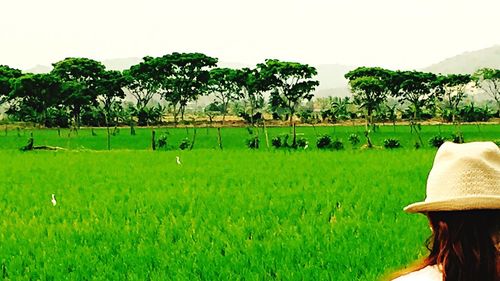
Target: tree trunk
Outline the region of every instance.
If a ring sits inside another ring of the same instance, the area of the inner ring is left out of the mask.
[[[156,149],[155,134],[155,130],[152,130],[152,135],[151,142],[152,150],[155,151]]]
[[[217,128],[218,134],[218,141],[219,147],[222,151],[223,147],[222,142],[221,132],[221,128],[219,127]]]

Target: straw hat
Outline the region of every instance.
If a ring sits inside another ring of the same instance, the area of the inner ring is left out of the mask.
[[[458,144],[446,142],[438,150],[431,170],[428,176],[425,201],[412,204],[403,209],[407,212],[450,211],[484,209],[500,209],[500,150],[497,145],[492,142],[477,142],[462,144]]]

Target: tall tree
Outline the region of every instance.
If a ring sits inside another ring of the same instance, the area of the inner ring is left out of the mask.
[[[476,71],[472,76],[473,80],[476,82],[476,86],[484,91],[487,95],[495,100],[497,104],[497,116],[500,117],[500,69],[483,68]]]
[[[65,81],[68,88],[68,95],[64,98],[63,102],[69,107],[73,117],[75,127],[79,129],[80,123],[80,115],[84,107],[89,106],[96,103],[97,93],[97,81],[102,73],[105,69],[104,65],[100,62],[86,58],[68,58],[53,64],[53,68],[52,73]]]
[[[210,91],[214,93],[216,98],[220,102],[221,108],[222,118],[222,122],[224,125],[226,113],[227,115],[228,104],[230,101],[239,99],[239,94],[241,90],[241,85],[239,82],[243,71],[227,68],[215,68],[210,71],[210,78],[209,83]]]
[[[150,58],[144,62],[155,70],[151,72],[152,78],[158,88],[160,95],[172,105],[174,114],[174,121],[176,125],[179,113],[181,116],[181,120],[184,120],[184,113],[188,102],[196,100],[199,96],[204,94],[208,91],[209,69],[216,66],[218,59],[199,53],[173,53],[155,58]]]
[[[394,74],[399,82],[399,90],[394,93],[394,97],[398,99],[401,103],[409,102],[413,107],[413,120],[415,121],[420,120],[420,115],[423,107],[425,107],[429,102],[433,101],[434,96],[439,93],[439,83],[435,74],[415,71],[398,71]]]
[[[311,100],[314,95],[313,92],[319,84],[319,81],[313,79],[317,72],[315,68],[306,64],[280,61],[275,59],[267,59],[264,64],[260,64],[257,66],[259,69],[262,77],[268,82],[269,89],[271,92],[271,99],[274,100],[277,106],[285,108],[289,114],[290,125],[293,125],[293,117],[298,107],[303,100]]]
[[[35,120],[40,124],[47,126],[49,122],[47,113],[50,107],[54,107],[60,104],[61,98],[64,91],[64,86],[62,81],[57,77],[51,74],[26,74],[13,80],[11,93],[10,93],[9,98],[12,102],[10,111],[14,110],[19,111],[22,109],[31,109],[35,115]]]
[[[130,67],[130,69],[124,71],[123,75],[127,85],[125,86],[136,100],[135,110],[139,119],[138,122],[141,125],[147,125],[148,117],[145,110],[148,104],[158,92],[158,83],[155,83],[153,74],[154,70],[151,64],[147,63],[151,58],[145,56],[144,61]]]
[[[0,65],[0,105],[6,100],[8,96],[12,89],[12,80],[21,76],[23,74],[20,70],[12,68],[6,65]]]
[[[452,74],[444,76],[437,76],[437,83],[439,83],[442,91],[442,95],[441,97],[447,108],[451,110],[452,118],[452,122],[455,123],[456,116],[458,112],[458,108],[461,101],[465,98],[467,85],[471,82],[471,76],[466,74]]]
[[[258,69],[243,68],[239,73],[237,80],[240,88],[239,98],[243,101],[244,105],[244,114],[248,116],[246,119],[250,120],[251,126],[255,125],[257,115],[259,115],[262,113],[256,111],[263,106],[264,103],[263,92],[266,92],[268,88],[268,84],[264,78],[263,78]]]
[[[97,99],[101,107],[103,113],[105,117],[105,121],[107,130],[107,144],[108,150],[111,148],[110,143],[110,120],[114,113],[114,109],[116,109],[116,105],[125,97],[125,94],[122,87],[126,86],[125,85],[125,80],[121,72],[117,71],[102,71],[96,83]]]

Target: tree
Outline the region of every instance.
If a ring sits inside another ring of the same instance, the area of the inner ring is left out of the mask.
[[[306,64],[304,64],[293,62],[285,62],[274,59],[267,59],[264,64],[259,64],[258,67],[262,76],[266,82],[271,92],[271,99],[273,100],[274,104],[287,110],[289,114],[290,126],[293,122],[293,117],[297,108],[303,100],[311,100],[314,94],[312,93],[319,84],[320,83],[312,78],[318,73],[315,68]]]
[[[125,86],[125,80],[121,72],[117,71],[102,71],[100,75],[96,81],[97,99],[101,106],[102,111],[105,117],[105,121],[107,130],[107,143],[108,151],[110,148],[110,125],[109,127],[110,119],[115,109],[120,100],[124,98],[125,94],[122,88]]]
[[[8,111],[19,111],[30,112],[30,110],[34,113],[33,120],[48,127],[49,123],[48,112],[49,108],[55,107],[60,104],[61,97],[64,92],[64,86],[62,81],[57,77],[51,74],[26,74],[13,80],[12,85],[12,89],[8,99],[12,101],[11,109]]]
[[[500,69],[483,68],[476,71],[472,76],[472,78],[475,82],[477,87],[481,89],[485,93],[496,101],[497,107],[497,117],[500,117]]]
[[[394,97],[398,99],[400,103],[409,102],[413,107],[414,112],[413,121],[419,120],[422,108],[429,104],[438,93],[439,95],[439,82],[435,74],[415,71],[397,71],[395,75],[397,76],[397,80],[400,81],[398,91],[393,93]]]
[[[123,75],[126,83],[125,87],[129,90],[131,94],[136,100],[136,108],[138,120],[139,125],[147,125],[147,120],[148,118],[145,113],[146,111],[145,109],[149,103],[157,93],[158,89],[158,83],[155,83],[154,78],[154,71],[152,64],[148,64],[147,61],[151,59],[150,57],[145,57],[144,61],[130,67],[130,69],[124,71]]]
[[[373,113],[381,104],[385,102],[387,98],[392,92],[396,91],[396,87],[397,81],[394,80],[394,72],[389,70],[378,67],[359,67],[345,74],[345,78],[349,80],[349,85],[353,94],[353,102],[358,105],[358,107],[366,111],[365,117],[366,121],[366,128],[367,132],[369,124],[374,127],[373,117]]]
[[[365,117],[366,121],[366,131],[370,125],[374,127],[373,117],[373,113],[379,105],[383,103],[387,98],[387,87],[383,80],[377,79],[376,77],[366,76],[362,76],[349,81],[349,85],[353,94],[353,102],[366,111]],[[350,76],[346,76],[347,79]]]
[[[422,108],[433,104],[439,97],[442,92],[441,85],[435,74],[415,71],[396,71],[394,75],[393,81],[399,81],[393,84],[398,90],[392,92],[393,96],[402,104],[406,102],[410,103],[411,107],[410,108],[413,112],[410,123],[411,132],[415,131],[421,146],[423,146],[423,141],[420,135],[420,125],[416,122],[420,120]]]
[[[237,80],[240,90],[239,97],[244,103],[243,110],[240,114],[245,120],[249,120],[252,126],[255,125],[256,119],[260,119],[262,116],[262,112],[256,112],[258,109],[263,107],[264,103],[263,92],[267,91],[267,83],[262,77],[258,69],[243,68],[239,73]]]
[[[216,66],[218,60],[200,53],[173,53],[160,57],[148,59],[144,62],[154,69],[151,73],[152,79],[155,83],[155,87],[157,87],[161,96],[172,105],[173,109],[175,125],[177,122],[178,115],[181,114],[181,120],[184,120],[184,114],[185,108],[188,102],[196,100],[201,95],[205,94],[208,90],[208,82],[210,77],[208,69]]]
[[[458,108],[460,103],[464,98],[466,94],[465,93],[466,87],[471,80],[471,76],[464,74],[452,74],[444,76],[437,76],[437,83],[440,84],[440,88],[442,91],[442,98],[446,106],[451,110],[452,118],[452,122],[455,123],[455,118],[458,112]]]
[[[218,99],[220,103],[221,107],[222,119],[222,123],[224,124],[226,114],[227,114],[228,103],[233,100],[237,100],[240,96],[239,95],[241,89],[240,78],[242,74],[242,71],[228,68],[215,68],[210,71],[210,76],[209,85],[210,89],[215,95],[216,99]]]
[[[20,70],[12,68],[6,65],[0,65],[0,105],[6,100],[8,96],[12,89],[12,79],[18,78],[23,74]]]
[[[82,111],[82,108],[96,103],[97,94],[97,82],[100,76],[105,69],[103,64],[94,60],[86,58],[67,58],[59,62],[53,64],[52,74],[56,75],[66,82],[67,91],[68,95],[63,99],[63,103],[69,107],[73,117],[75,127],[79,129],[80,123],[80,115]]]

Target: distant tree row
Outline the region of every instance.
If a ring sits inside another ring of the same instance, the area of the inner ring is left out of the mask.
[[[176,124],[185,118],[186,107],[203,96],[210,95],[216,100],[204,108],[202,113],[212,120],[215,115],[219,115],[224,123],[228,114],[239,116],[252,125],[263,120],[263,112],[272,113],[273,119],[288,120],[291,124],[296,116],[303,122],[337,121],[364,117],[368,128],[378,120],[389,120],[394,122],[399,118],[408,120],[416,128],[419,120],[440,116],[449,122],[466,121],[494,115],[500,116],[500,69],[481,69],[472,75],[453,74],[443,75],[414,71],[396,71],[374,67],[360,67],[346,74],[352,94],[351,98],[317,99],[316,104],[321,103],[319,115],[312,102],[313,92],[320,83],[314,78],[317,73],[314,67],[304,64],[274,60],[267,60],[253,68],[234,69],[217,67],[218,60],[200,53],[173,53],[158,57],[146,57],[139,63],[123,71],[107,70],[101,62],[85,58],[69,58],[53,64],[53,69],[50,73],[40,74],[25,73],[7,66],[0,66],[0,104],[7,108],[6,114],[13,120],[32,122],[48,127],[72,127],[76,129],[81,125],[110,127],[119,124],[136,124],[141,126],[161,123],[168,112]],[[496,109],[463,104],[467,91],[481,90],[494,101]],[[123,102],[127,92],[134,98],[134,103]]]
[[[187,105],[202,96],[212,94],[216,99],[216,103],[224,122],[230,102],[240,101],[244,106],[241,116],[254,124],[261,114],[255,110],[264,102],[263,93],[269,92],[274,109],[288,112],[290,122],[303,100],[311,100],[313,91],[320,83],[312,78],[317,74],[315,68],[305,64],[269,59],[253,68],[233,69],[216,67],[218,60],[200,53],[173,53],[158,57],[145,57],[143,61],[123,71],[106,70],[102,63],[88,58],[69,58],[53,64],[53,69],[50,73],[42,74],[23,73],[19,70],[0,65],[0,102],[7,105],[7,113],[13,120],[34,122],[49,127],[55,126],[80,128],[80,125],[107,126],[112,123],[116,124],[119,117],[122,121],[137,122],[139,126],[162,121],[168,106],[174,118],[174,124],[183,119]],[[124,99],[127,91],[135,98],[135,104],[124,105]],[[154,105],[155,100],[163,103]]]

